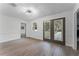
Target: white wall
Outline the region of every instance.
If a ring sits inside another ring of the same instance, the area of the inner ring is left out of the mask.
[[[4,42],[12,40],[19,39],[20,37],[20,32],[21,34],[20,28],[21,22],[27,23],[26,22],[20,19],[12,17],[1,15],[0,16],[0,42]]]
[[[49,20],[58,18],[65,17],[66,18],[65,23],[66,21],[66,30],[65,28],[66,34],[65,32],[66,38],[65,37],[66,41],[66,45],[69,46],[73,47],[73,39],[74,41],[73,32],[74,34],[72,27],[73,29],[73,10],[69,10],[71,11],[68,11],[57,14],[49,16],[48,16],[34,20],[29,23],[30,27],[30,31],[29,29],[30,33],[30,37],[31,37],[43,40],[43,21],[45,20]],[[32,26],[33,22],[36,22],[38,27],[38,31],[36,31],[36,32],[32,30],[32,28],[33,24]]]

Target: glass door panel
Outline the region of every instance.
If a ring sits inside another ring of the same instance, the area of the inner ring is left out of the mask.
[[[61,19],[57,20],[54,20],[54,40],[63,41],[63,20]]]
[[[54,19],[53,22],[53,27],[54,33],[53,31],[54,36],[53,34],[53,39],[54,41],[65,45],[65,18],[57,18],[59,19]]]
[[[45,41],[46,40],[50,40],[50,21],[44,21],[43,24],[43,28],[44,32],[43,30],[44,34],[43,32],[44,36]]]

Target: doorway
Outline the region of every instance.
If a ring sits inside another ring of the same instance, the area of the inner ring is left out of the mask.
[[[77,13],[77,49],[79,49],[79,10]]]
[[[25,23],[21,23],[21,38],[26,38],[26,24]]]
[[[44,21],[43,24],[43,39],[49,41],[54,42],[60,44],[65,45],[65,17],[61,17],[63,18],[52,19],[54,20]]]
[[[51,32],[50,34],[51,26],[49,19],[48,21],[44,21],[43,24],[43,40],[48,41],[52,40],[51,39]]]
[[[59,44],[65,45],[65,17],[61,17],[63,18],[59,18],[51,20],[51,41],[52,39],[54,43],[55,42]]]

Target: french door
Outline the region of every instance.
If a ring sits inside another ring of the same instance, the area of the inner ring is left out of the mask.
[[[54,19],[46,22],[45,21],[43,25],[44,29],[43,31],[44,33],[43,38],[44,36],[44,40],[48,40],[54,42],[65,45],[65,17],[61,18]]]
[[[43,24],[43,39],[48,41],[52,38],[49,37],[51,36],[50,33],[51,28],[50,25],[51,25],[50,22],[51,21],[44,21]]]

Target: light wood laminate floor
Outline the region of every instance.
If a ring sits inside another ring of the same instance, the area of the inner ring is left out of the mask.
[[[69,47],[60,45],[58,44],[45,41],[36,40],[27,38],[23,39],[19,39],[17,40],[11,41],[4,43],[0,43],[0,56],[75,56],[79,55],[79,51],[76,51]]]

